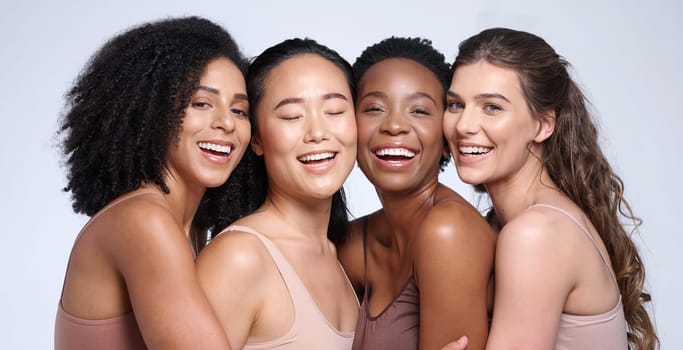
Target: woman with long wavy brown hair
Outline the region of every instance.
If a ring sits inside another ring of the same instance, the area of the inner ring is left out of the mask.
[[[483,184],[491,198],[496,215],[502,225],[496,252],[496,290],[492,325],[487,348],[560,349],[653,349],[659,345],[651,319],[643,305],[651,298],[643,289],[645,271],[636,247],[620,219],[630,220],[636,229],[641,220],[635,216],[624,198],[622,180],[615,174],[599,146],[597,128],[588,110],[586,98],[568,73],[568,63],[543,39],[530,33],[496,27],[482,32],[462,42],[454,65],[444,121],[444,132],[453,153],[458,174],[464,182],[476,185]]]

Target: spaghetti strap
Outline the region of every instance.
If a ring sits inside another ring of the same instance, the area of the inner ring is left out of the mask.
[[[67,264],[66,271],[69,271],[69,269],[73,252],[81,236],[90,225],[95,220],[105,212],[115,206],[122,202],[139,196],[151,194],[156,194],[161,196],[161,194],[151,189],[140,189],[135,192],[130,192],[123,195],[114,200],[101,209],[91,217],[85,225],[81,229],[74,240],[73,246],[68,259]],[[66,283],[66,272],[63,280],[62,291],[60,298],[60,306],[61,304],[61,299],[63,295],[65,283]]]
[[[296,307],[298,301],[294,297],[308,292],[305,286],[294,269],[282,253],[270,239],[261,233],[247,226],[231,225],[218,234],[214,239],[225,232],[236,231],[244,232],[252,235],[258,238],[267,250],[281,275],[285,284],[290,291],[295,293],[292,297],[292,301]]]
[[[367,228],[369,219],[367,215],[363,219],[362,237],[363,251],[364,264],[365,274],[365,281],[363,291],[363,300],[367,300],[368,296],[368,289],[369,289],[367,281],[368,281],[368,273],[367,250]]]
[[[591,241],[601,258],[605,266],[608,270],[612,276],[615,282],[617,281],[616,276],[610,265],[608,257],[605,256],[599,248],[598,244],[594,237],[590,233],[590,232],[579,220],[568,212],[558,207],[546,204],[539,203],[531,206],[528,209],[535,207],[542,207],[551,209],[559,212],[568,218],[578,226]]]

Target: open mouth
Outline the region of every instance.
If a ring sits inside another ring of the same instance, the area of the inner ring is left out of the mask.
[[[381,148],[383,149],[378,149],[374,152],[377,157],[383,160],[391,162],[395,162],[409,160],[415,157],[416,153],[408,149],[404,148]]]
[[[493,149],[489,147],[473,146],[459,146],[458,149],[459,153],[465,156],[470,157],[476,157],[484,155],[488,153]]]
[[[201,150],[214,156],[221,157],[228,157],[232,150],[232,146],[226,145],[219,145],[214,143],[206,142],[198,142],[198,146]]]
[[[314,164],[323,163],[332,159],[336,156],[336,153],[330,152],[322,152],[324,153],[320,153],[308,154],[297,158],[299,161],[305,164]]]

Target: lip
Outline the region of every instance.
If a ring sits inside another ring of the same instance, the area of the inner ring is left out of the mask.
[[[222,165],[227,164],[231,159],[236,147],[235,148],[234,143],[226,140],[214,140],[202,140],[197,142],[197,147],[204,158],[210,161],[215,164]],[[230,152],[225,155],[221,155],[216,153],[211,152],[206,149],[199,146],[201,143],[214,145],[222,147],[230,147]]]
[[[370,148],[370,152],[374,161],[379,167],[392,170],[396,170],[405,168],[415,163],[419,152],[417,149],[405,145],[403,144],[392,143],[388,144],[384,144]],[[396,157],[389,159],[384,159],[376,153],[382,150],[393,150],[389,152],[396,153]],[[403,157],[400,155],[406,153],[413,153],[412,157]]]
[[[336,165],[339,153],[338,151],[326,150],[317,150],[315,151],[307,152],[297,156],[296,159],[303,168],[310,172],[317,174],[321,174],[326,172],[331,169]],[[308,157],[309,161],[305,161]]]

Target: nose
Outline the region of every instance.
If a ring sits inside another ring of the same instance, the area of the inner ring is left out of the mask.
[[[233,113],[229,107],[225,108],[221,108],[217,109],[216,110],[213,117],[212,126],[214,128],[221,129],[227,133],[234,131],[235,127],[235,122]]]
[[[466,108],[463,108],[456,121],[455,128],[458,134],[465,135],[469,135],[476,134],[479,129],[479,125],[477,121],[476,114]]]
[[[385,133],[392,135],[397,135],[408,132],[409,128],[404,116],[397,112],[389,111],[386,116],[383,120],[380,126],[380,130]]]
[[[327,138],[327,133],[326,124],[322,113],[310,113],[306,118],[305,128],[306,128],[304,139],[305,142],[319,143]]]

